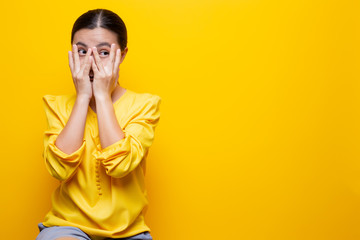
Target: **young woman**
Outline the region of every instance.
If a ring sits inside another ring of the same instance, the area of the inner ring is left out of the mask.
[[[43,155],[47,171],[61,183],[52,196],[52,208],[38,226],[40,231],[36,240],[69,240],[73,239],[92,240],[112,239],[141,240],[152,239],[149,227],[145,224],[144,217],[147,207],[147,194],[144,183],[145,161],[154,138],[155,129],[160,119],[160,96],[148,93],[138,93],[119,86],[119,67],[128,52],[126,26],[117,14],[105,9],[95,9],[82,14],[74,24],[71,37],[72,49],[69,53],[69,64],[77,94],[67,95],[47,95],[43,96],[45,110],[48,122],[48,127],[44,135],[44,148]]]

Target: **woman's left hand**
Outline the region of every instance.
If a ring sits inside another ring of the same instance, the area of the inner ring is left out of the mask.
[[[92,50],[93,54],[92,69],[94,73],[94,79],[92,83],[93,85],[93,93],[95,98],[111,97],[111,92],[115,89],[119,75],[119,69],[121,53],[120,49],[115,50],[115,44],[112,44],[111,47],[109,59],[104,65],[95,46]]]

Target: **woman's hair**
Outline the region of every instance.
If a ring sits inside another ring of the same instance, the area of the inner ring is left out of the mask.
[[[118,43],[122,52],[126,48],[127,44],[127,30],[125,24],[121,18],[115,13],[109,10],[103,9],[94,9],[87,12],[81,15],[75,22],[72,29],[71,38],[71,44],[73,41],[74,35],[78,30],[86,28],[87,29],[93,29],[99,27],[107,29],[117,34]]]

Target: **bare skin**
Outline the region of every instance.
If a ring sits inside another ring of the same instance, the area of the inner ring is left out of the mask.
[[[69,64],[73,80],[77,95],[76,100],[69,118],[61,133],[57,137],[55,145],[65,153],[70,154],[79,149],[83,142],[86,121],[89,105],[96,114],[98,123],[100,142],[102,149],[124,138],[124,133],[116,118],[115,111],[112,104],[119,99],[124,94],[126,90],[120,86],[118,82],[119,74],[119,67],[125,57],[128,50],[127,46],[122,52],[117,41],[117,34],[111,31],[103,28],[96,28],[94,29],[81,29],[75,33],[73,41],[73,52],[69,51]]]

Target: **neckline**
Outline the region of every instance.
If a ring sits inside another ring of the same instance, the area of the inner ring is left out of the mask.
[[[113,107],[123,100],[123,99],[127,93],[131,90],[127,89],[126,90],[120,98],[116,100],[113,104]],[[97,115],[90,106],[89,104],[88,109],[90,109],[90,112],[93,114]]]

